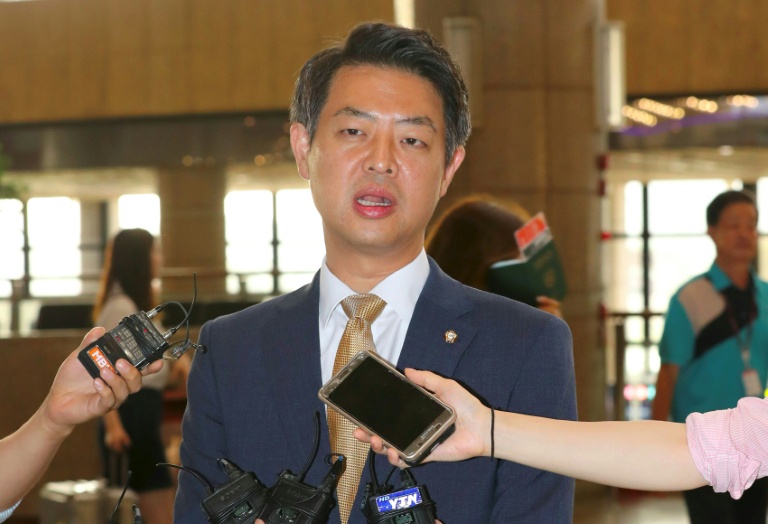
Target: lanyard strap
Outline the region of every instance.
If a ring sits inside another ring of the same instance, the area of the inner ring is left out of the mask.
[[[726,304],[726,312],[732,329],[738,344],[745,371],[751,369],[750,360],[750,351],[753,334],[755,320],[757,317],[757,307],[754,293],[752,293],[752,300],[749,306],[749,318],[746,327],[746,336],[742,339],[742,334],[734,313],[733,308],[729,300],[727,295],[723,294]]]

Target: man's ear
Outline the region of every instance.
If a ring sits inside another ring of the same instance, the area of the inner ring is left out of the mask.
[[[290,128],[290,140],[291,146],[297,165],[300,176],[306,180],[309,180],[308,156],[310,148],[310,139],[309,134],[305,126],[299,123],[293,123]]]
[[[446,193],[450,184],[451,183],[456,172],[465,158],[465,148],[462,146],[458,146],[454,152],[449,163],[446,167],[441,181],[440,192],[441,199]]]

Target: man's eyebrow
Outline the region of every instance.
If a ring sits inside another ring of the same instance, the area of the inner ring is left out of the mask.
[[[356,117],[366,119],[371,121],[375,119],[372,114],[350,106],[346,106],[337,111],[333,116],[338,116],[342,115]]]
[[[416,125],[429,127],[432,131],[437,132],[437,129],[432,119],[427,116],[402,117],[396,121],[397,124]],[[374,121],[376,118],[373,114],[350,106],[346,106],[338,110],[333,116],[342,116],[340,115],[355,117],[371,121]]]
[[[432,119],[426,116],[418,116],[414,117],[407,117],[402,119],[398,119],[397,122],[399,124],[418,125],[425,126],[429,127],[432,131],[437,132],[437,129]]]

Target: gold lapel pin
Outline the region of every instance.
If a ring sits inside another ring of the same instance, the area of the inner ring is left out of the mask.
[[[449,344],[452,344],[457,340],[458,336],[456,332],[452,330],[449,330],[444,333],[445,342]]]

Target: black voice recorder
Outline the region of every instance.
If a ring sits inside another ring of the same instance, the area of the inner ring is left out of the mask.
[[[335,506],[334,492],[339,478],[345,470],[346,462],[344,455],[339,455],[322,481],[315,487],[304,482],[304,478],[316,455],[319,447],[319,413],[315,413],[316,435],[312,453],[301,472],[297,475],[286,469],[279,476],[275,484],[269,488],[259,481],[254,473],[244,471],[228,459],[218,459],[218,462],[228,476],[229,480],[216,488],[201,474],[187,467],[171,464],[160,464],[174,467],[193,475],[205,486],[207,495],[201,502],[201,507],[211,524],[231,524],[252,523],[257,517],[269,524],[327,524],[330,513]]]
[[[375,456],[371,450],[369,458],[369,464],[372,481],[366,484],[366,489],[361,508],[369,524],[434,524],[436,517],[436,504],[432,500],[425,485],[418,485],[410,469],[406,468],[400,471],[401,483],[400,489],[396,489],[386,482],[379,486],[375,471]]]
[[[124,318],[117,326],[79,352],[78,358],[93,378],[99,377],[100,371],[106,367],[116,373],[115,364],[121,357],[140,370],[159,359],[170,349],[171,358],[178,358],[192,346],[205,352],[205,348],[189,340],[189,325],[188,320],[196,299],[196,275],[194,275],[194,296],[188,312],[181,303],[174,301],[166,302],[147,312],[141,311]],[[151,319],[169,305],[174,305],[181,308],[185,315],[184,319],[177,325],[161,334]],[[183,324],[186,324],[187,334],[186,339],[172,343],[167,342]]]
[[[201,503],[202,509],[211,524],[231,524],[252,523],[257,517],[269,524],[325,524],[335,504],[333,493],[338,478],[345,468],[344,457],[340,456],[332,466],[329,472],[317,488],[304,483],[302,477],[293,474],[288,470],[284,470],[273,487],[268,488],[251,472],[245,472],[227,459],[218,460],[231,480],[213,490]]]

